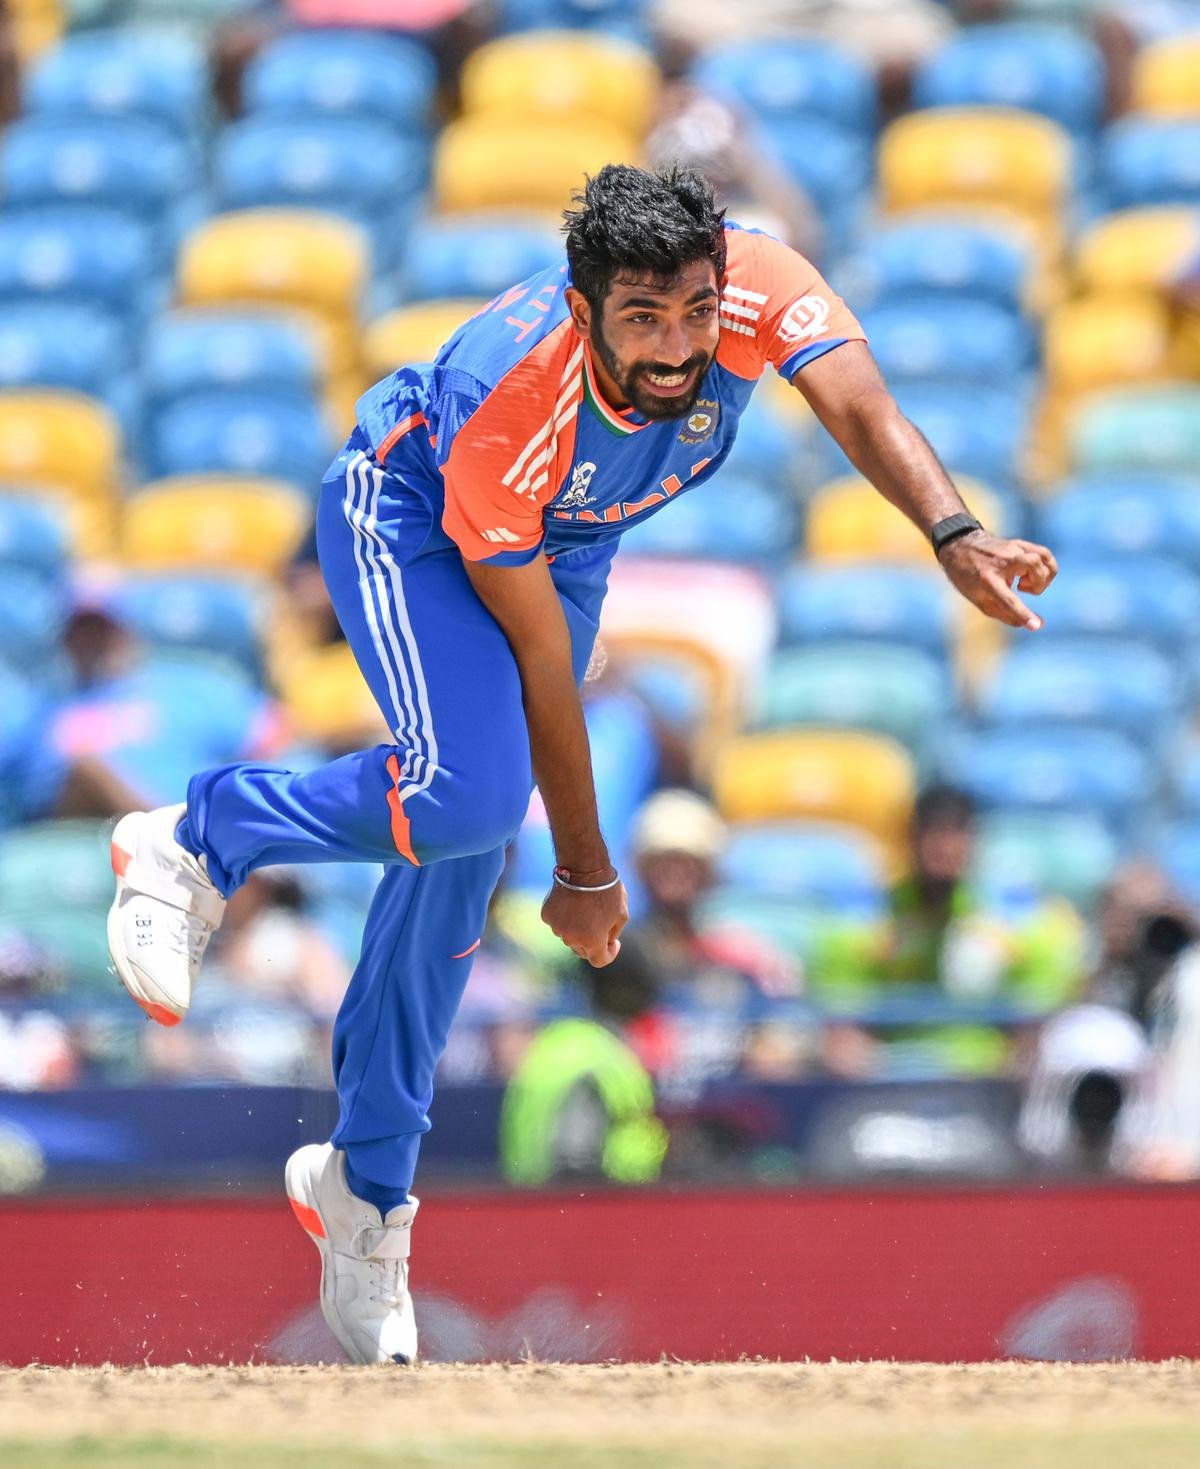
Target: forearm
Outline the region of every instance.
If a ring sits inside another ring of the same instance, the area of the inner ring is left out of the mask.
[[[854,466],[893,505],[905,515],[927,536],[937,521],[968,509],[924,435],[901,413],[890,398],[850,413],[838,439]]]

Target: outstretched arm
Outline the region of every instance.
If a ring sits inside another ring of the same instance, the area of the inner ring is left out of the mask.
[[[968,510],[925,437],[899,410],[865,342],[851,340],[800,368],[793,380],[824,426],[862,475],[927,536],[938,520]],[[986,614],[1010,625],[1037,630],[1043,621],[1025,605],[1012,589],[1014,579],[1022,592],[1038,594],[1049,585],[1058,570],[1054,555],[1044,546],[977,531],[949,542],[937,558],[953,586]]]

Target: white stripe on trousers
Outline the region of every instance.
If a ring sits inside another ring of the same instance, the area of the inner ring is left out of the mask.
[[[383,472],[360,453],[351,457],[346,469],[347,493],[342,504],[354,537],[354,551],[365,618],[380,663],[383,668],[395,716],[391,731],[405,748],[400,778],[411,781],[399,791],[401,801],[428,787],[437,768],[437,747],[422,665],[403,594],[400,572],[376,528],[378,500],[383,481]],[[401,634],[411,662],[416,685],[416,698],[400,642]],[[393,614],[400,613],[400,633]]]

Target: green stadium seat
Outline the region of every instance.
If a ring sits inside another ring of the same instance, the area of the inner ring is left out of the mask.
[[[1127,469],[1147,469],[1184,473],[1193,472],[1200,459],[1200,388],[1178,384],[1124,390],[1090,396],[1076,414],[1070,432],[1070,463],[1075,474]]]
[[[106,911],[112,897],[112,874],[109,859],[111,822],[75,820],[39,823],[7,833],[0,843],[0,913],[24,912],[52,906],[62,913],[85,909]]]
[[[1059,812],[1051,814],[997,811],[986,816],[982,823],[974,865],[976,880],[982,889],[1001,892],[1015,888],[1031,888],[1042,893],[1060,895],[1087,912],[1117,866],[1119,847],[1103,819],[1089,812]]]

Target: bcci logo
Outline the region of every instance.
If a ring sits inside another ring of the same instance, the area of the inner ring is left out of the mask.
[[[719,404],[716,400],[698,399],[679,434],[679,442],[689,445],[697,445],[712,437],[719,417]]]
[[[560,507],[566,509],[582,508],[594,502],[594,497],[588,496],[588,490],[597,465],[591,462],[581,462],[574,466],[570,486],[559,503]]]

